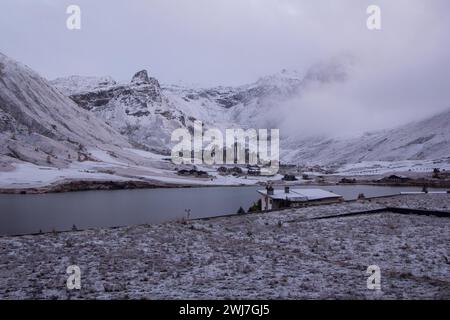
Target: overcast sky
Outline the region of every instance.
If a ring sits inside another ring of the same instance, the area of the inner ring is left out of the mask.
[[[450,17],[450,2],[446,0],[250,0],[125,0],[0,0],[0,51],[28,65],[49,79],[73,74],[86,75],[109,75],[118,80],[129,80],[135,71],[145,68],[163,83],[176,83],[180,81],[204,86],[244,84],[254,81],[259,77],[285,69],[303,70],[315,62],[328,59],[343,53],[355,56],[359,66],[352,78],[352,83],[344,88],[334,88],[329,95],[321,95],[309,102],[329,104],[339,99],[341,107],[362,104],[376,117],[378,110],[396,110],[391,116],[396,119],[402,113],[409,119],[448,108],[450,95]],[[72,32],[66,28],[66,9],[69,4],[78,4],[82,11],[82,30]],[[380,5],[382,15],[382,31],[369,31],[366,26],[366,9],[369,4]],[[379,116],[381,122],[391,122],[386,114]]]

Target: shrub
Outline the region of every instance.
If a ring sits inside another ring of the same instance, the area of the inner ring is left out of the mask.
[[[245,214],[246,213],[244,209],[243,210],[242,205],[237,212],[237,214]]]

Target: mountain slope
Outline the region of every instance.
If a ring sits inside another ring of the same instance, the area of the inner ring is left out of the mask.
[[[0,53],[0,155],[31,163],[64,166],[81,157],[87,157],[86,147],[99,146],[112,148],[129,146],[128,142],[112,128],[87,111],[80,108],[72,101],[58,91],[34,71]]]
[[[311,163],[334,164],[355,163],[363,161],[390,161],[436,159],[450,157],[450,109],[439,114],[426,119],[405,125],[395,129],[378,132],[368,133],[360,137],[343,140],[321,138],[298,141],[291,141],[284,153],[284,160],[295,163]]]

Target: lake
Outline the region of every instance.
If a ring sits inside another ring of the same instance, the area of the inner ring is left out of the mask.
[[[186,210],[190,210],[190,218],[210,217],[231,214],[235,214],[241,206],[246,210],[259,199],[256,190],[265,188],[260,186],[247,186],[243,187],[208,187],[198,188],[144,189],[105,191],[93,191],[28,195],[0,195],[0,235],[28,234],[55,230],[59,231],[70,230],[74,224],[79,229],[159,223],[183,218],[187,216]],[[319,188],[340,194],[347,200],[356,199],[359,193],[364,193],[366,197],[371,197],[398,194],[402,191],[421,191],[421,187],[400,187],[353,185],[337,186],[300,186],[294,188]]]

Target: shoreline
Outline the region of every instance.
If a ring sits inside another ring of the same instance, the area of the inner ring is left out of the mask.
[[[44,186],[17,188],[0,188],[0,194],[44,194],[59,193],[76,192],[91,191],[114,190],[152,189],[159,188],[189,188],[195,186],[188,184],[178,184],[166,183],[158,181],[127,180],[107,180],[66,180],[57,182]]]
[[[0,187],[0,194],[44,194],[89,191],[114,190],[152,189],[159,188],[196,188],[219,187],[240,187],[263,186],[265,182],[256,182],[253,184],[243,184],[239,183],[233,184],[202,184],[202,180],[197,184],[192,184],[188,183],[184,184],[165,182],[156,180],[152,181],[137,180],[65,180],[54,182],[48,185],[31,187],[24,187],[10,188]],[[425,185],[429,188],[437,188],[450,190],[450,181],[429,181],[425,182],[421,181],[412,181],[405,183],[385,183],[387,182],[378,183],[366,180],[361,180],[354,183],[324,182],[300,183],[280,181],[271,181],[274,186],[281,186],[288,185],[292,187],[301,186],[356,186],[360,185],[367,186],[407,187],[422,187]]]

